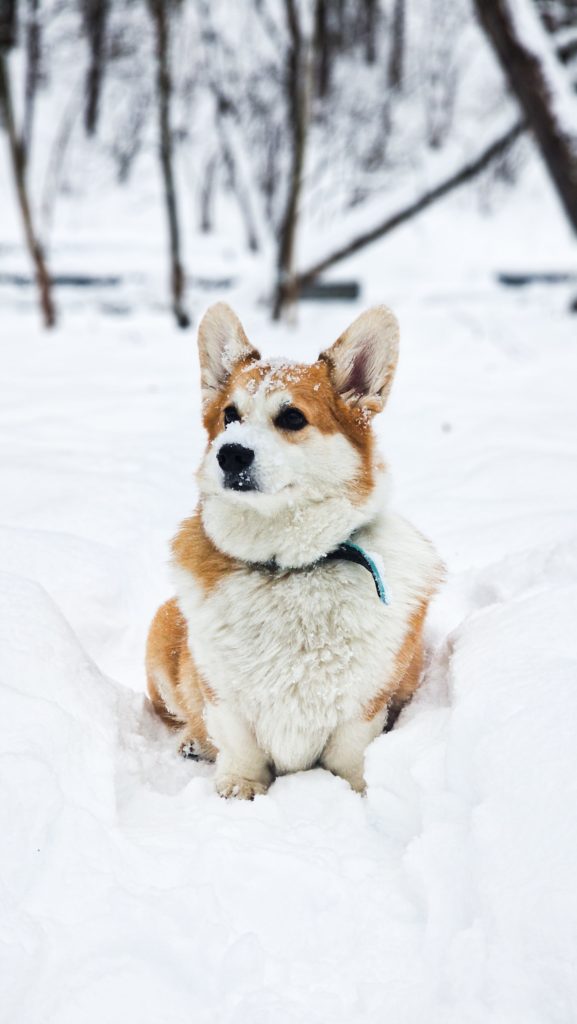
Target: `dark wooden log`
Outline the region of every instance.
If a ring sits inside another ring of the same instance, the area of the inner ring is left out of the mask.
[[[304,286],[300,293],[299,297],[303,300],[328,301],[352,301],[357,300],[360,296],[361,290],[359,282],[349,280],[347,281],[336,281],[332,282],[320,281],[316,281]]]
[[[550,285],[570,283],[577,280],[577,274],[569,272],[499,272],[496,278],[500,284],[510,287],[522,287],[534,284],[545,284]]]
[[[124,279],[119,276],[98,276],[79,274],[57,274],[52,276],[52,282],[54,285],[67,287],[99,287],[103,286],[107,287],[120,285]],[[0,273],[0,285],[29,286],[34,283],[34,279],[28,275],[13,273]]]

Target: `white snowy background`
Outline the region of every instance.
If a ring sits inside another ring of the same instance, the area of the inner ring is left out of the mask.
[[[577,250],[536,152],[528,148],[514,188],[504,189],[489,209],[478,186],[457,194],[333,272],[363,284],[358,303],[301,303],[297,325],[273,326],[260,297],[258,259],[245,255],[240,225],[224,199],[214,233],[202,238],[185,215],[187,266],[199,277],[234,282],[210,291],[192,283],[187,298],[197,320],[208,303],[224,297],[238,310],[249,335],[263,352],[312,360],[364,306],[384,301],[396,311],[401,323],[401,360],[392,398],[376,428],[395,481],[394,505],[435,541],[449,569],[448,581],[429,615],[427,670],[420,693],[392,731],[369,748],[365,799],[321,769],[283,778],[251,804],[224,802],[213,792],[212,767],[178,759],[173,737],[153,718],[144,699],[143,649],[150,616],[169,592],[168,539],[195,504],[194,470],[202,450],[195,334],[173,329],[165,303],[164,231],[158,182],[147,164],[123,189],[103,170],[86,198],[79,185],[62,198],[50,251],[55,270],[124,274],[121,290],[59,291],[60,325],[52,334],[40,330],[31,292],[0,284],[0,1018],[3,1024],[166,1024],[188,1020],[206,1024],[573,1024],[577,1014],[577,320],[566,311],[577,282],[506,290],[495,279],[499,271],[576,271]],[[0,156],[0,271],[14,273],[27,267],[3,149]],[[92,172],[104,157],[83,150]]]

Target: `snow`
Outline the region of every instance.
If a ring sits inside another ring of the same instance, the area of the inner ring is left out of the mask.
[[[184,1018],[207,1024],[382,1024],[568,1024],[577,1018],[577,839],[576,806],[577,636],[576,323],[566,312],[569,288],[498,289],[493,272],[513,264],[574,267],[575,250],[538,168],[533,167],[506,206],[486,219],[461,195],[341,268],[364,282],[359,304],[302,305],[297,329],[272,325],[256,299],[252,274],[224,295],[192,294],[195,309],[221,296],[231,302],[263,356],[313,358],[370,302],[389,301],[401,321],[401,360],[389,407],[378,423],[381,442],[396,481],[395,504],[436,542],[451,572],[428,625],[429,663],[423,689],[392,731],[368,750],[366,799],[321,769],[283,778],[252,804],[225,802],[213,793],[213,767],[179,759],[164,727],[144,703],[143,649],[149,617],[169,592],[168,540],[195,502],[194,470],[202,449],[198,371],[193,334],[176,332],[157,303],[156,264],[142,261],[143,287],[138,305],[124,316],[104,315],[98,293],[70,302],[62,291],[63,325],[51,336],[38,330],[32,300],[4,294],[1,323],[0,456],[3,495],[0,523],[0,829],[2,1023],[11,1024],[159,1024]],[[193,264],[212,252],[216,266],[243,270],[218,239],[189,242]],[[57,260],[92,259],[94,251],[60,244]],[[109,258],[130,265],[132,250],[116,249]]]

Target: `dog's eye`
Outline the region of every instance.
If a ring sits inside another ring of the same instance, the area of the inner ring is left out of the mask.
[[[241,418],[235,406],[231,405],[226,407],[224,411],[224,421],[225,427],[231,423],[240,421]]]
[[[293,431],[297,431],[302,429],[307,425],[308,421],[302,412],[295,407],[285,407],[279,414],[274,421],[276,426],[281,429]]]

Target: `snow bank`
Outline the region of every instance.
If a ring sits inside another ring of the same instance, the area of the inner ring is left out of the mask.
[[[571,959],[577,948],[577,889],[574,884],[577,838],[574,814],[577,760],[575,741],[577,649],[573,632],[577,587],[559,583],[545,595],[540,574],[541,592],[493,603],[469,615],[440,647],[424,691],[396,731],[376,741],[368,757],[368,798],[363,802],[339,780],[319,771],[282,779],[252,805],[222,803],[212,790],[211,768],[178,762],[161,729],[134,699],[124,697],[94,669],[47,595],[35,584],[3,575],[0,589],[2,712],[4,942],[2,958],[6,1020],[18,1024],[139,1020],[152,1023],[193,1013],[198,1021],[337,1021],[487,1021],[518,1022],[570,1021],[577,1007],[577,981]]]
[[[430,1006],[439,1007],[439,1021],[570,1021],[577,1006],[577,981],[566,957],[569,949],[575,950],[577,895],[574,879],[577,833],[568,809],[575,801],[577,757],[574,740],[576,646],[570,632],[577,604],[577,587],[572,585],[490,606],[471,616],[450,636],[434,670],[445,677],[447,708],[427,710],[427,694],[412,708],[402,730],[375,742],[369,756],[369,804],[388,827],[394,822],[402,876],[418,909],[422,932],[424,972],[430,983]],[[398,808],[412,808],[402,821]]]

